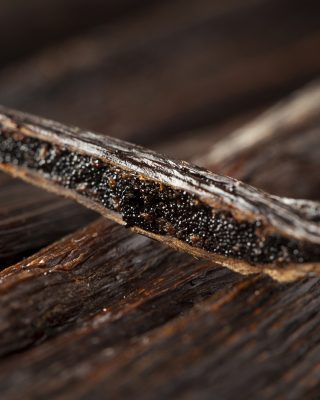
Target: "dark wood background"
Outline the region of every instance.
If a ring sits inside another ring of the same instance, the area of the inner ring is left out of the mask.
[[[130,233],[80,206],[0,174],[0,399],[102,399],[320,399],[320,280],[316,277],[281,285],[263,276],[242,276],[220,267],[171,250],[149,239]],[[300,196],[319,201],[320,133],[318,118],[306,119],[290,130],[284,119],[267,143],[252,145],[252,150],[240,157],[236,150],[229,158],[218,163],[208,159],[207,152],[217,143],[231,143],[233,133],[280,100],[286,102],[291,93],[318,78],[320,70],[320,3],[315,0],[238,0],[104,1],[96,0],[5,1],[0,3],[0,103],[9,106],[133,141],[184,159],[195,159],[216,171],[229,174],[282,196]]]

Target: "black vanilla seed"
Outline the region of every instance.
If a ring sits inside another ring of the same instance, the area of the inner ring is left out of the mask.
[[[146,177],[136,172],[127,170],[99,158],[69,150],[66,146],[54,144],[47,141],[2,128],[0,132],[0,164],[10,165],[36,172],[57,185],[75,192],[85,197],[109,210],[119,213],[128,227],[137,227],[147,232],[162,236],[170,236],[196,248],[202,249],[212,253],[245,261],[251,265],[276,263],[280,266],[289,263],[298,263],[315,262],[320,260],[320,246],[284,237],[277,233],[261,234],[263,221],[238,221],[228,209],[216,210],[204,202],[195,194]],[[193,174],[194,179],[205,180],[204,176]],[[224,184],[220,182],[220,188],[225,190]],[[228,186],[228,191],[233,192],[232,186]]]

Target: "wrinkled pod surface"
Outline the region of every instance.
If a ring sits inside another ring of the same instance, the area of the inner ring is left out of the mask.
[[[134,231],[164,242],[173,247],[216,262],[242,273],[265,272],[279,280],[291,280],[308,273],[320,273],[320,242],[319,205],[313,202],[295,201],[275,197],[229,177],[221,176],[181,161],[172,160],[149,150],[115,139],[7,109],[1,107],[0,112],[0,168],[27,181],[51,191],[71,198],[113,220],[126,226]]]

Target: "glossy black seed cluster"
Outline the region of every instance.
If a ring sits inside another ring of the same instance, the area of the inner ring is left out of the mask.
[[[38,171],[63,187],[71,189],[91,199],[109,209],[120,213],[128,226],[137,226],[147,231],[162,235],[169,235],[196,247],[223,255],[245,260],[253,264],[257,263],[284,262],[300,262],[320,260],[320,250],[309,249],[296,242],[274,235],[263,238],[258,233],[261,227],[261,222],[237,222],[228,211],[221,211],[214,213],[210,207],[199,200],[195,195],[143,178],[137,174],[127,172],[89,156],[81,155],[40,140],[10,132],[0,131],[0,163],[8,163]]]

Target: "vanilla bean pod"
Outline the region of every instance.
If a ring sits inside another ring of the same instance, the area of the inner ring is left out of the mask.
[[[308,199],[319,201],[320,195],[320,81],[316,80],[297,91],[275,105],[256,118],[235,131],[230,135],[225,136],[214,144],[206,154],[194,160],[196,164],[203,165],[207,168],[224,175],[230,175],[254,186],[279,196]]]
[[[187,163],[168,159],[158,154],[119,140],[69,127],[61,124],[7,109],[0,108],[0,157],[2,169],[46,189],[71,198],[99,212],[103,215],[138,232],[164,242],[173,247],[219,263],[240,272],[253,273],[264,271],[279,279],[289,280],[308,272],[320,272],[320,226],[318,222],[319,210],[317,203],[307,203],[300,208],[293,202],[289,203],[231,178],[217,175]]]

